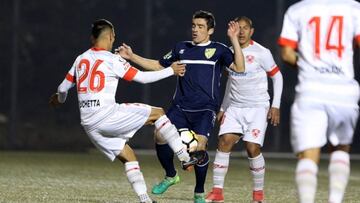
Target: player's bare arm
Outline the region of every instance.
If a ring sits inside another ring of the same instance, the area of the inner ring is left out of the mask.
[[[122,57],[132,62],[137,64],[146,70],[151,70],[151,71],[164,69],[163,68],[160,64],[159,61],[142,57],[138,55],[133,52],[131,47],[124,43],[117,49],[116,48],[116,53],[117,53]]]
[[[173,65],[169,66],[173,69],[174,73],[174,75],[180,76],[184,76],[185,75],[186,67],[185,69],[186,65],[181,63],[178,61],[175,62],[171,64]]]
[[[232,46],[234,50],[234,61],[231,65],[230,68],[237,72],[244,72],[245,70],[245,65],[244,58],[240,45],[238,38],[238,37],[240,30],[238,23],[234,21],[230,21],[228,25],[228,27],[227,34],[231,42]]]
[[[287,46],[283,46],[282,48],[281,46],[281,57],[283,60],[285,62],[293,66],[296,66],[297,60],[297,54],[295,50],[291,47]]]
[[[280,124],[280,110],[279,108],[271,107],[268,113],[268,119],[269,119],[271,124],[274,126],[276,126]]]

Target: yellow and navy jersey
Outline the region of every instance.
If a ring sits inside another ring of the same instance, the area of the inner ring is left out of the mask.
[[[220,95],[220,80],[223,67],[228,67],[233,63],[234,57],[232,52],[225,44],[210,41],[202,44],[195,44],[190,41],[184,41],[176,44],[176,46],[167,54],[159,60],[160,64],[164,67],[170,66],[173,62],[178,61],[186,65],[186,72],[184,77],[178,77],[176,89],[173,100],[174,104],[185,110],[204,110],[208,109],[217,111],[221,102]]]

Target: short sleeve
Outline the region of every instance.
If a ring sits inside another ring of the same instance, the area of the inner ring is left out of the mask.
[[[268,72],[272,71],[273,68],[277,66],[270,51],[271,50],[266,49],[262,54],[261,61],[261,65],[263,69],[267,72]]]
[[[354,16],[353,19],[354,17],[354,26],[353,24],[355,31],[354,29],[355,34],[354,32],[354,38],[358,45],[359,43],[360,45],[360,3],[356,3],[356,4],[357,5],[352,8],[356,11],[352,12]]]
[[[177,50],[176,45],[171,51],[166,54],[160,59],[159,60],[160,65],[164,67],[168,67],[174,62],[180,59],[179,58],[179,57],[176,50]]]
[[[138,71],[135,67],[134,67],[128,62],[120,56],[117,56],[117,55],[113,57],[112,62],[112,69],[115,74],[119,77],[125,79],[123,80],[131,81],[135,76]]]
[[[286,12],[284,16],[282,31],[281,32],[280,37],[278,40],[278,44],[281,46],[289,46],[295,49],[296,47],[297,49],[297,44],[299,39],[298,32],[298,25],[296,21],[296,17],[294,12],[290,7]]]
[[[223,52],[221,56],[221,60],[224,66],[225,65],[226,67],[230,67],[231,63],[232,64],[234,60],[234,55],[231,49],[228,47],[224,45]]]

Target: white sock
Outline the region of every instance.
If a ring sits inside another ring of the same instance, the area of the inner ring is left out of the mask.
[[[183,145],[180,137],[178,132],[176,128],[167,117],[168,116],[164,115],[159,118],[159,119],[155,121],[155,126],[161,136],[163,137],[170,147],[175,153],[180,161],[189,161],[190,157],[186,149]]]
[[[142,173],[140,170],[139,164],[137,161],[133,161],[131,162],[126,162],[125,165],[125,170],[128,180],[132,186],[132,187],[138,196],[140,200],[140,202],[147,202],[152,201],[147,193],[147,190],[144,178]]]
[[[329,203],[341,203],[343,198],[348,181],[350,172],[350,161],[349,154],[343,151],[336,151],[331,154],[329,166],[328,170],[329,172]]]
[[[295,177],[298,191],[299,202],[302,203],[314,203],[317,185],[317,179],[318,167],[316,163],[310,159],[300,159],[297,164],[296,173]]]
[[[249,157],[248,159],[249,161],[250,171],[252,175],[253,181],[253,191],[258,191],[263,190],[264,186],[265,167],[265,162],[264,158],[262,154],[260,154],[256,157],[252,158]]]
[[[218,150],[217,150],[213,166],[213,187],[218,188],[223,188],[224,184],[224,180],[228,170],[230,155],[230,153],[222,152]]]

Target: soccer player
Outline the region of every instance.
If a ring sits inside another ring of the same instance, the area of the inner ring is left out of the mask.
[[[298,156],[295,178],[300,203],[314,203],[316,194],[318,166],[320,155],[320,149],[329,141],[331,154],[328,168],[329,174],[329,203],[338,203],[342,201],[350,174],[350,166],[349,151],[358,117],[359,86],[354,78],[353,55],[354,44],[360,46],[360,4],[352,0],[303,0],[289,7],[285,14],[281,35],[278,41],[281,47],[281,56],[284,61],[298,68],[298,83],[295,89],[296,95],[295,100],[291,108],[291,143],[294,151]]]
[[[107,20],[101,19],[94,22],[92,26],[92,39],[93,47],[77,57],[73,65],[58,88],[58,92],[51,96],[49,104],[56,106],[65,102],[68,90],[72,87],[76,85],[80,111],[81,123],[90,139],[98,149],[113,161],[117,158],[125,164],[125,172],[129,181],[139,198],[141,202],[152,202],[147,192],[146,185],[134,152],[126,142],[145,124],[154,124],[161,137],[167,142],[174,151],[185,168],[190,165],[195,164],[183,146],[177,130],[169,120],[165,114],[163,109],[143,104],[135,103],[127,103],[119,104],[115,102],[115,95],[119,77],[128,81],[134,81],[142,83],[150,83],[174,75],[183,75],[185,72],[185,66],[175,62],[171,67],[158,71],[144,72],[140,71],[132,66],[120,56],[110,52],[113,46],[115,38],[114,26]]]
[[[166,67],[173,62],[179,60],[181,63],[186,64],[186,74],[182,77],[178,78],[175,94],[171,106],[166,113],[169,118],[177,128],[187,128],[192,130],[198,134],[199,140],[196,155],[201,160],[195,167],[196,185],[194,191],[194,202],[205,202],[204,191],[204,187],[209,159],[206,150],[208,138],[213,127],[220,104],[219,90],[222,67],[227,66],[235,72],[244,72],[244,60],[238,40],[239,27],[235,22],[231,21],[227,32],[234,50],[234,54],[226,45],[216,42],[210,41],[210,37],[214,33],[215,23],[215,19],[212,13],[200,10],[194,13],[192,20],[192,41],[182,41],[176,44],[171,51],[159,60],[146,59],[133,53],[130,47],[124,44],[119,50],[120,54],[125,58],[130,60],[148,69],[155,67],[159,69]],[[156,149],[158,157],[162,166],[166,172],[164,180],[153,187],[152,193],[157,194],[162,194],[172,185],[180,181],[173,163],[173,153],[161,137],[156,136]]]
[[[243,73],[236,73],[228,68],[228,79],[224,97],[218,117],[221,124],[220,126],[218,148],[216,154],[213,167],[213,188],[206,198],[206,202],[224,202],[223,190],[225,177],[227,173],[229,165],[230,153],[234,145],[242,138],[245,143],[253,182],[253,202],[258,203],[264,201],[264,194],[263,190],[264,186],[265,162],[261,150],[264,141],[268,118],[275,127],[280,123],[280,103],[283,84],[283,80],[282,75],[272,56],[271,52],[266,48],[255,42],[251,38],[254,32],[252,20],[244,16],[236,17],[234,21],[238,22],[240,30],[238,37],[240,45],[244,55],[246,71]],[[271,108],[269,103],[268,84],[267,75],[272,79],[274,93]]]

